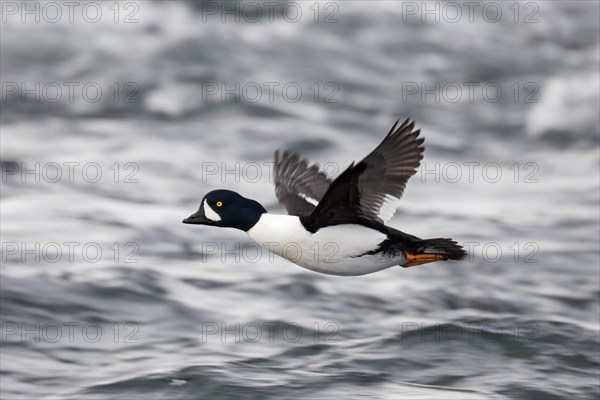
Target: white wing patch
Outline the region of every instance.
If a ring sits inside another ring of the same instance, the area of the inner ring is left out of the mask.
[[[207,203],[205,199],[203,203],[204,213],[206,217],[206,218],[212,221],[221,221],[221,218]]]
[[[378,216],[386,224],[393,216],[400,202],[400,198],[398,198],[389,194],[386,194],[384,202],[379,211]]]
[[[299,193],[298,191],[297,195],[309,203],[315,206],[319,205],[318,204],[318,200],[317,200],[302,193]]]

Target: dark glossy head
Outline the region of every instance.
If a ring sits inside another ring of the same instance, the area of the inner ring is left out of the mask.
[[[262,205],[254,200],[246,198],[233,191],[225,190],[217,190],[209,192],[203,199],[198,211],[182,221],[183,223],[235,228],[246,231],[253,227],[260,218],[262,214],[267,212]]]

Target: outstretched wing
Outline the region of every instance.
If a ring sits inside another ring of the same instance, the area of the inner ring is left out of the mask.
[[[331,182],[323,172],[320,172],[318,166],[314,164],[309,166],[306,160],[300,159],[298,155],[290,152],[277,150],[274,157],[274,176],[276,195],[280,203],[283,204],[290,215],[302,216],[310,214],[315,208],[326,192]]]
[[[361,220],[369,220],[384,223],[392,217],[410,177],[415,174],[422,158],[424,149],[423,145],[424,139],[419,138],[420,130],[413,131],[415,124],[407,119],[401,124],[397,121],[380,145],[376,148],[358,164],[353,163],[332,183],[320,202],[311,214],[303,218],[303,224],[313,232],[324,226],[351,223]]]

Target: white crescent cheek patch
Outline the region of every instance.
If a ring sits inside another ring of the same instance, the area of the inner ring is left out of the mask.
[[[203,207],[206,218],[212,221],[221,221],[221,219],[219,215],[207,204],[206,199],[203,203]]]

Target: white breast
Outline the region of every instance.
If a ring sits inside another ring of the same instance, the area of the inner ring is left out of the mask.
[[[256,224],[248,231],[248,235],[262,247],[303,267],[319,272],[337,275],[361,275],[381,270],[398,264],[398,261],[387,257],[370,255],[357,257],[370,251],[377,249],[380,243],[386,239],[386,235],[375,230],[359,225],[338,225],[319,229],[314,235],[306,230],[297,216],[281,215],[276,215],[265,213]]]

